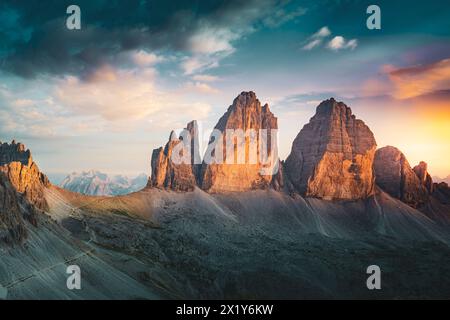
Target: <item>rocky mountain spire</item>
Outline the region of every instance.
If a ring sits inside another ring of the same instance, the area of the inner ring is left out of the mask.
[[[392,196],[401,200],[411,206],[416,208],[422,205],[428,201],[429,195],[426,185],[427,181],[426,164],[417,166],[414,171],[411,167],[404,154],[398,149],[391,146],[379,148],[376,152],[374,164],[374,168],[376,175],[376,183],[386,192]]]
[[[30,151],[25,149],[24,145],[13,140],[11,144],[5,143],[0,143],[0,166],[6,165],[12,162],[19,162],[26,166],[30,166],[33,162]]]
[[[181,191],[192,190],[196,185],[209,192],[238,191],[269,187],[280,188],[282,184],[281,174],[277,174],[281,166],[277,154],[277,141],[272,129],[277,130],[277,119],[270,110],[268,105],[261,105],[254,92],[242,92],[224,114],[215,127],[215,133],[212,137],[204,158],[200,158],[198,125],[196,121],[190,122],[178,138],[172,132],[170,140],[164,148],[154,149],[152,157],[152,176],[150,186]],[[179,156],[185,160],[181,163],[174,163],[172,156]],[[219,160],[218,154],[222,155]],[[219,140],[223,144],[218,144]],[[263,158],[265,162],[260,162]]]
[[[277,154],[276,136],[272,136],[272,130],[278,130],[277,119],[270,110],[268,104],[262,105],[253,91],[241,93],[220,119],[215,127],[218,134],[213,140],[222,138],[221,145],[217,144],[215,150],[209,154],[207,149],[204,159],[211,155],[216,156],[220,153],[222,154],[221,161],[203,162],[201,174],[202,189],[213,192],[232,191],[242,191],[260,188],[267,188],[278,178],[279,160]],[[267,161],[261,161],[263,152],[268,155]],[[245,138],[239,139],[236,135],[243,134]],[[250,138],[251,132],[255,133],[254,140]],[[232,153],[229,148],[227,156],[227,147],[235,150]]]
[[[3,172],[10,182],[13,188],[18,192],[24,195],[26,199],[38,208],[42,210],[46,210],[48,206],[44,196],[44,188],[50,185],[48,178],[44,174],[40,172],[38,167],[32,158],[30,151],[25,149],[24,145],[14,141],[10,144],[6,143],[0,144],[0,172]]]
[[[432,194],[434,190],[434,186],[433,181],[429,173],[428,172],[428,166],[426,162],[422,161],[412,169],[415,172],[419,179],[422,185],[427,189],[428,193]]]
[[[151,180],[149,184],[154,187],[174,190],[179,191],[192,191],[197,185],[197,173],[199,164],[193,165],[193,160],[201,161],[196,157],[199,157],[198,144],[194,139],[198,139],[197,123],[194,121],[189,123],[184,131],[178,138],[173,130],[168,141],[164,148],[160,148],[153,150],[151,162],[152,172]],[[180,158],[187,157],[184,161],[178,163],[173,161],[172,157],[174,150],[180,154],[176,155]],[[187,133],[197,136],[189,141],[183,141],[183,136]]]
[[[349,107],[331,98],[321,103],[317,108],[316,113],[303,128],[294,141],[291,152],[286,160],[285,167],[286,174],[296,191],[303,195],[328,199],[348,199],[352,200],[366,198],[374,193],[374,176],[372,167],[376,146],[376,142],[373,134],[363,121],[356,119]]]

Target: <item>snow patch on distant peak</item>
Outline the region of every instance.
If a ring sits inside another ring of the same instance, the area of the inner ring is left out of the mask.
[[[69,175],[61,182],[60,187],[61,187],[70,191],[87,195],[100,196],[113,196],[129,194],[143,189],[147,184],[148,178],[146,174],[141,174],[137,176],[131,177],[123,175],[109,175],[96,170],[90,170],[88,171],[84,171],[80,173],[74,172]]]

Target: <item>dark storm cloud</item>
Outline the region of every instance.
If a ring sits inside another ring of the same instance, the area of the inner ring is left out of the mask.
[[[82,75],[105,63],[117,63],[121,53],[134,49],[188,51],[188,42],[191,37],[204,29],[227,28],[231,31],[238,33],[263,23],[272,12],[286,6],[289,2],[272,0],[228,1],[216,0],[200,1],[149,1],[141,0],[113,1],[109,0],[87,1],[51,1],[29,0],[25,1],[3,0],[0,6],[3,17],[0,22],[0,56],[2,69],[26,78],[31,78],[43,73],[59,75],[70,74]],[[65,28],[66,8],[72,4],[80,5],[82,16],[82,29],[72,31]]]

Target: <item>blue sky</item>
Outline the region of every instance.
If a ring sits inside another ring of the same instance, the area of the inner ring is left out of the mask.
[[[361,1],[353,0],[331,1],[111,1],[5,1],[0,4],[0,141],[19,140],[29,147],[42,170],[51,174],[93,169],[114,173],[136,174],[150,171],[151,150],[165,144],[172,129],[182,129],[189,120],[199,119],[205,128],[212,128],[240,91],[254,90],[262,103],[268,102],[279,121],[281,158],[286,158],[295,136],[313,114],[319,102],[332,96],[346,102],[374,131],[379,146],[390,144],[399,147],[413,164],[421,160],[429,161],[431,173],[442,176],[450,174],[449,156],[450,122],[450,5],[443,1]],[[65,27],[66,9],[69,4],[79,4],[82,15],[82,30],[69,30]],[[381,30],[368,30],[366,9],[371,3],[381,7]]]

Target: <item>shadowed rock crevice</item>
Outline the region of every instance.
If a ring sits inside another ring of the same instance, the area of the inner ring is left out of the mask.
[[[33,206],[19,194],[16,191],[5,174],[0,171],[0,242],[9,244],[22,243],[26,238],[28,233],[24,222],[27,221],[36,226],[37,223],[36,218],[36,212]]]

